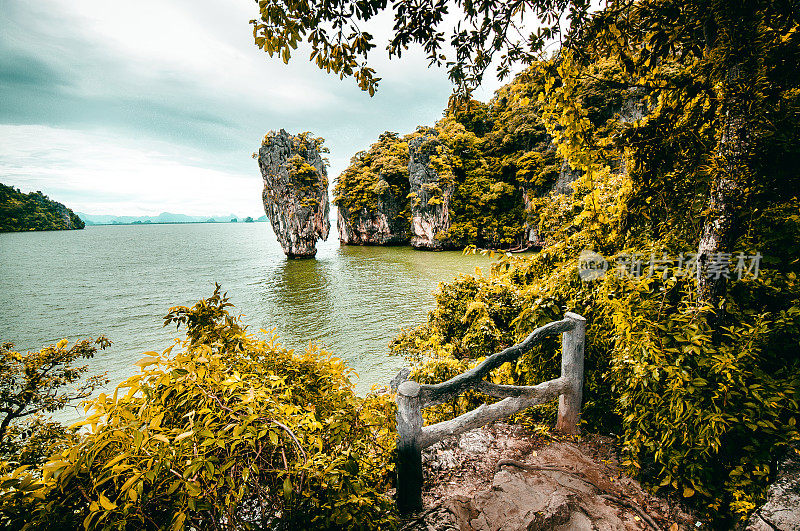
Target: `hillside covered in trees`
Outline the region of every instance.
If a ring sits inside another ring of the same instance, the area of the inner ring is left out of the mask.
[[[7,186],[0,183],[0,232],[13,232],[35,230],[54,230],[83,229],[85,224],[73,211],[62,204],[50,199],[39,191],[26,194],[11,186]]]
[[[421,125],[416,132],[402,136],[386,131],[368,150],[357,153],[349,166],[337,179],[334,202],[339,208],[338,224],[341,242],[348,244],[414,244],[417,219],[435,207],[445,211],[444,219],[435,228],[434,239],[439,249],[462,249],[467,245],[498,249],[538,247],[545,243],[538,222],[543,198],[552,192],[557,196],[572,193],[571,183],[582,171],[560,155],[545,122],[548,107],[545,103],[546,68],[555,63],[536,63],[500,89],[489,103],[453,100],[441,120],[431,127]],[[582,80],[582,102],[588,115],[597,122],[609,122],[617,127],[641,117],[644,111],[641,91],[627,91],[620,85],[608,86],[588,77]],[[409,142],[418,138],[431,153],[427,163],[434,178],[420,184],[410,172],[413,160],[409,151]],[[602,75],[620,75],[607,63]]]
[[[530,2],[556,26],[567,11],[571,22],[560,49],[547,56],[536,55],[556,31],[547,27],[528,41],[508,44],[506,22],[529,3],[459,3],[465,22],[449,36],[457,52],[448,66],[458,92],[442,121],[404,137],[386,132],[339,177],[336,201],[354,239],[377,234],[387,244],[413,238],[415,222],[445,228],[427,240],[443,246],[513,246],[533,231],[543,249],[531,258],[506,255],[487,273],[462,277],[440,287],[428,321],[397,336],[390,348],[412,365],[411,378],[420,383],[443,382],[571,310],[587,318],[582,430],[615,436],[625,470],[655,492],[681,499],[716,529],[733,529],[762,503],[781,456],[800,442],[800,69],[800,6],[797,1],[611,0],[591,14],[589,2]],[[173,528],[388,529],[399,526],[388,492],[394,479],[395,407],[390,393],[356,397],[343,362],[312,346],[302,353],[285,350],[272,335],[249,335],[220,290],[190,307],[172,307],[164,322],[185,327],[186,339],[140,360],[141,373],[89,403],[86,433],[50,439],[45,453],[35,424],[11,423],[2,465],[0,522],[9,527],[143,529]],[[259,1],[260,18],[253,21],[256,46],[287,61],[300,40],[308,40],[320,68],[357,79],[361,88],[374,93],[378,79],[363,61],[374,42],[357,25],[383,11],[385,2],[344,0],[337,5]],[[443,38],[438,28],[449,3],[400,3],[389,51],[418,42],[438,62]],[[556,341],[546,341],[488,377],[495,384],[532,385],[559,374]],[[524,58],[528,68],[486,105],[467,97],[498,50],[501,62]],[[451,418],[493,398],[470,392],[424,411],[427,423]],[[514,417],[523,425],[552,425],[556,407],[548,404]],[[27,375],[67,347],[65,342],[28,355]],[[22,355],[4,346],[5,364],[20,370]],[[7,383],[6,401],[32,395]]]

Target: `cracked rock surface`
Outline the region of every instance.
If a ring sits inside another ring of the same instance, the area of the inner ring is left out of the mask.
[[[776,481],[770,486],[767,496],[767,501],[758,509],[754,513],[748,521],[747,531],[800,531],[800,449],[795,447],[790,449],[778,465],[778,473]]]
[[[257,156],[264,184],[263,197],[265,212],[286,255],[291,258],[313,257],[316,253],[316,244],[319,239],[326,240],[330,231],[329,213],[328,182],[325,164],[320,154],[321,143],[309,134],[291,135],[282,129],[278,133],[272,132],[266,135]]]
[[[643,516],[630,506],[635,504],[661,529],[694,529],[694,520],[679,508],[644,491],[636,481],[620,473],[611,439],[595,435],[580,439],[547,440],[527,432],[519,426],[496,423],[432,445],[423,454],[425,485],[423,495],[426,510],[407,521],[404,529],[448,531],[575,530],[643,530],[651,528]],[[559,470],[539,470],[539,467]]]
[[[439,143],[433,134],[426,134],[409,141],[409,180],[412,199],[411,210],[411,238],[410,243],[413,248],[435,250],[447,248],[447,242],[441,239],[441,235],[445,234],[450,228],[449,204],[453,191],[453,181],[442,179],[434,168],[431,159],[436,156]]]

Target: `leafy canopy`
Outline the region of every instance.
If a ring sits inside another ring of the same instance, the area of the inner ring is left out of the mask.
[[[310,49],[310,59],[321,69],[338,74],[340,78],[354,76],[361,89],[373,96],[380,79],[368,64],[369,52],[377,46],[375,37],[366,29],[388,11],[393,17],[393,29],[386,47],[390,57],[399,57],[412,45],[420,45],[425,52],[430,65],[445,66],[454,85],[464,93],[479,85],[493,58],[500,54],[497,70],[501,79],[509,74],[514,63],[535,60],[546,43],[561,32],[560,24],[564,13],[573,22],[586,18],[590,3],[584,0],[565,1],[561,0],[516,0],[509,2],[458,0],[452,2],[437,0],[428,2],[373,0],[258,0],[260,18],[251,21],[255,44],[271,56],[276,55],[288,64],[294,50],[304,41]],[[455,11],[459,21],[452,28],[449,15]],[[539,23],[533,31],[528,27],[534,22]]]

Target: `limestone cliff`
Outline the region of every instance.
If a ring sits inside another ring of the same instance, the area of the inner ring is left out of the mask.
[[[40,230],[62,230],[83,229],[85,225],[83,220],[70,209],[60,203],[50,199],[40,191],[25,194],[13,186],[7,186],[0,183],[0,232],[10,232]]]
[[[396,133],[387,131],[379,136],[379,140],[366,151],[359,152],[351,160],[351,165],[338,177],[334,192],[334,202],[338,208],[337,224],[341,243],[347,245],[380,245],[407,244],[410,237],[410,210],[407,197],[409,192],[408,163],[408,144]]]
[[[315,256],[317,239],[327,239],[330,228],[327,172],[320,152],[324,150],[321,139],[315,139],[308,132],[294,136],[281,129],[278,133],[272,132],[266,135],[257,156],[264,183],[263,198],[265,212],[286,255],[291,258]]]
[[[407,220],[403,215],[406,199],[393,196],[388,191],[378,198],[376,209],[372,210],[363,207],[354,213],[349,211],[346,206],[340,205],[338,209],[337,224],[340,243],[347,245],[387,245],[406,244],[409,240],[409,225]],[[387,181],[379,180],[378,186]]]
[[[409,163],[408,167],[411,203],[411,244],[413,248],[437,250],[447,248],[447,242],[443,236],[450,228],[449,204],[453,191],[453,179],[441,178],[432,165],[431,157],[435,155],[439,143],[432,134],[424,134],[409,141]]]

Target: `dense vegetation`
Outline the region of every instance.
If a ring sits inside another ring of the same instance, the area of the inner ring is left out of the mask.
[[[338,179],[334,192],[334,201],[355,224],[359,216],[384,209],[388,197],[399,204],[397,216],[406,227],[410,222],[414,195],[408,195],[408,141],[423,134],[431,136],[436,153],[430,162],[442,181],[453,184],[453,191],[448,204],[450,229],[436,236],[450,248],[461,249],[471,244],[481,248],[507,249],[524,245],[530,241],[541,243],[544,238],[538,223],[542,209],[551,204],[550,192],[571,193],[570,182],[582,171],[580,161],[569,162],[559,153],[553,135],[562,134],[560,124],[547,124],[545,120],[553,121],[554,107],[544,98],[547,68],[556,62],[535,63],[498,91],[488,104],[473,100],[464,103],[454,99],[441,120],[432,127],[419,127],[416,132],[401,137],[395,133],[386,132],[365,152],[358,153]],[[590,73],[580,81],[580,90],[574,95],[582,110],[593,123],[606,124],[595,133],[610,141],[611,136],[621,131],[620,125],[633,120],[644,112],[643,92],[626,90],[622,82],[620,68],[607,60],[591,64]],[[604,156],[617,158],[609,166],[620,172],[620,155],[608,149]],[[550,79],[560,79],[558,72],[552,71]]]
[[[455,244],[512,245],[527,227],[535,227],[547,245],[534,258],[505,257],[484,276],[463,277],[441,287],[427,323],[396,338],[391,349],[413,360],[413,378],[422,382],[443,381],[570,309],[588,318],[583,429],[618,435],[626,469],[657,491],[682,497],[721,529],[746,516],[762,499],[780,453],[800,439],[800,260],[800,70],[800,6],[794,1],[612,1],[590,17],[587,2],[570,3],[573,24],[561,51],[534,63],[487,105],[455,97],[446,116],[435,126],[436,167],[455,182],[450,240]],[[355,397],[341,362],[313,348],[300,355],[282,349],[272,338],[256,339],[227,311],[228,302],[218,293],[190,308],[173,308],[166,321],[186,326],[187,338],[175,352],[152,353],[141,362],[142,373],[124,382],[113,395],[91,401],[87,434],[70,434],[43,466],[24,467],[22,454],[6,456],[8,473],[0,481],[3,524],[35,527],[216,528],[227,526],[326,528],[391,526],[392,508],[384,493],[389,485],[393,438],[390,396]],[[286,11],[272,1],[259,2],[262,20],[254,22],[257,45],[286,59],[301,36],[310,35],[317,64],[344,75],[355,75],[364,89],[374,91],[376,79],[367,65],[354,62],[371,48],[371,36],[358,32],[331,45],[320,23],[347,19],[369,19],[387,4],[344,0],[340,5],[292,3]],[[458,3],[477,31],[456,33],[451,76],[460,86],[480,79],[494,48],[507,50],[502,62],[531,55],[501,37],[502,23],[523,7],[521,3]],[[355,213],[389,192],[401,197],[406,138],[387,133],[368,151],[358,155],[339,183],[337,200]],[[437,62],[442,38],[437,31],[446,3],[402,4],[391,51],[421,41]],[[528,385],[556,376],[558,351],[552,340],[492,374],[493,381]],[[473,394],[428,412],[428,421],[453,416],[486,398]],[[603,275],[581,276],[580,253],[589,250],[608,258]],[[577,177],[571,194],[547,192],[565,163]],[[552,419],[552,404],[519,417],[525,423]],[[546,31],[530,41],[535,50],[548,35]],[[544,11],[563,3],[535,2]]]
[[[0,183],[0,232],[12,232],[34,230],[84,229],[84,223],[74,212],[60,203],[51,200],[45,195],[38,191],[25,194],[18,189]]]
[[[357,153],[351,160],[350,166],[337,178],[334,190],[334,202],[340,209],[340,213],[347,216],[352,224],[361,216],[366,216],[377,210],[385,210],[391,224],[400,238],[408,239],[411,215],[409,197],[410,188],[408,172],[409,151],[408,142],[412,135],[401,138],[396,133],[386,132],[368,150]]]
[[[627,470],[658,491],[680,495],[718,525],[728,525],[757,506],[787,445],[800,439],[796,424],[800,415],[800,261],[800,204],[797,193],[800,176],[800,76],[789,65],[800,60],[800,26],[782,4],[763,5],[757,13],[719,15],[721,24],[735,15],[746,21],[758,59],[730,34],[719,35],[710,58],[692,46],[691,39],[702,40],[701,25],[690,32],[664,27],[656,3],[642,2],[637,11],[602,11],[583,37],[593,45],[566,49],[551,60],[532,65],[546,80],[530,101],[541,101],[542,119],[555,144],[556,153],[581,173],[571,195],[549,194],[533,201],[532,213],[548,245],[535,258],[504,258],[486,277],[460,279],[439,289],[436,308],[424,326],[407,331],[393,342],[392,349],[415,360],[413,376],[420,381],[438,382],[474,364],[476,359],[519,340],[536,327],[571,310],[588,319],[584,429],[619,434]],[[498,382],[535,383],[554,376],[558,367],[555,345],[544,346],[494,376]],[[580,277],[579,256],[586,249],[604,255],[609,261],[607,274],[593,280]],[[721,64],[752,58],[747,75],[726,86]],[[430,413],[430,419],[450,417],[482,399],[469,396]],[[553,418],[547,406],[522,418],[527,422]],[[741,121],[730,122],[744,95],[750,103]],[[677,25],[684,30],[693,23],[686,17]],[[670,48],[659,39],[673,39]]]
[[[212,296],[190,307],[173,307],[164,322],[186,327],[186,340],[159,353],[151,352],[137,363],[142,372],[121,383],[110,397],[103,394],[87,403],[88,418],[74,427],[84,426],[84,433],[50,434],[49,450],[58,450],[51,458],[23,464],[18,453],[4,454],[6,475],[0,479],[0,526],[17,529],[187,529],[391,529],[394,513],[392,500],[385,495],[390,483],[393,415],[391,395],[355,396],[344,362],[312,346],[298,354],[281,347],[274,335],[256,338],[228,310],[231,305],[218,288]]]

